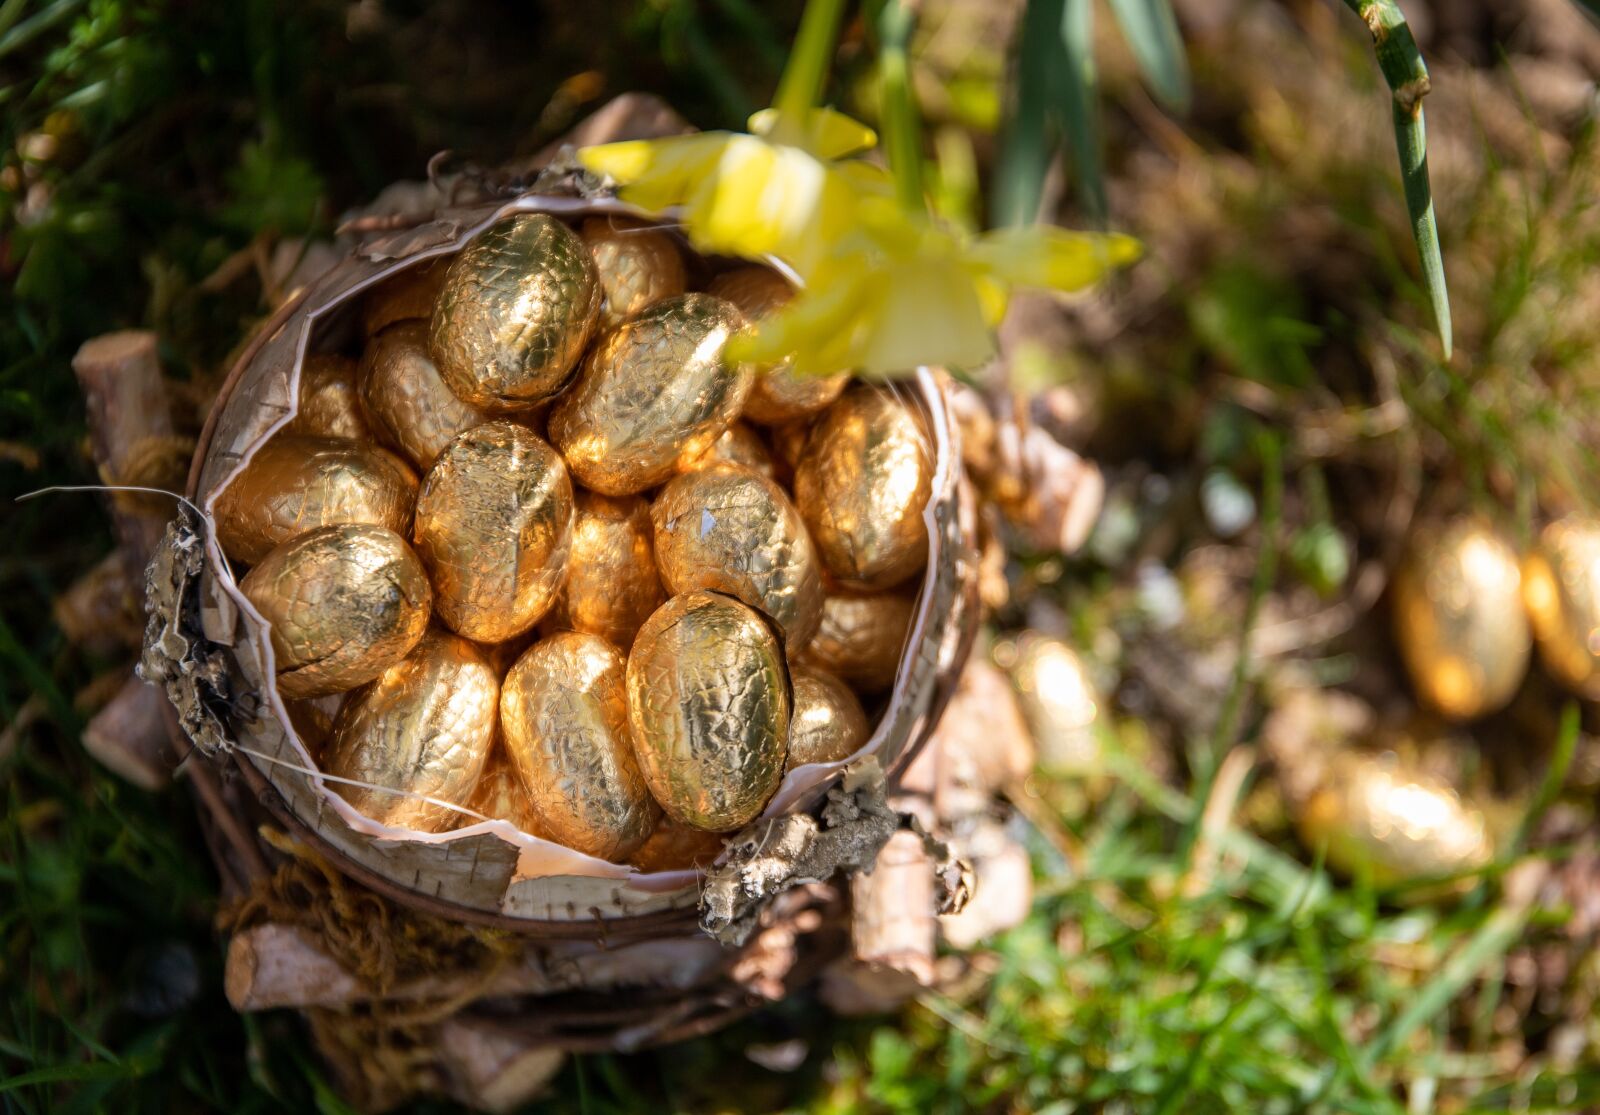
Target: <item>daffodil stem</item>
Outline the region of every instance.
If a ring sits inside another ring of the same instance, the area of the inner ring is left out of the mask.
[[[920,119],[910,80],[909,44],[915,24],[914,8],[904,0],[886,0],[880,7],[876,23],[880,41],[878,62],[880,95],[880,115],[886,151],[901,204],[911,211],[921,213],[925,208],[925,199],[922,178],[922,152]]]
[[[778,112],[780,127],[787,123],[804,127],[809,114],[819,101],[833,61],[838,32],[846,0],[808,0],[792,50],[780,81],[774,105]]]

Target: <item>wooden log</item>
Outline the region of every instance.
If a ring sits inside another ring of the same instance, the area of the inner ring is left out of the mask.
[[[934,865],[919,834],[901,829],[884,845],[871,871],[852,878],[852,945],[856,959],[869,966],[901,972],[924,986],[934,980],[934,949],[937,934]]]
[[[118,551],[112,551],[57,596],[52,605],[53,620],[68,641],[95,654],[110,656],[140,645],[143,633],[142,598],[142,581],[137,584],[129,578],[127,564]]]
[[[438,1062],[448,1094],[458,1102],[480,1111],[499,1113],[515,1110],[538,1096],[561,1069],[566,1055],[559,1049],[539,1042],[536,1037],[490,1020],[468,1015],[457,1015],[440,1024],[434,1036]]]
[[[131,784],[150,791],[158,790],[169,784],[175,760],[171,749],[163,707],[167,698],[159,687],[130,676],[117,693],[89,722],[81,737],[84,748],[99,762]]]

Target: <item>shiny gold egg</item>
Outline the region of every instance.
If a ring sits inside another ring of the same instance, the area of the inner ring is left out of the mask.
[[[400,458],[374,445],[332,438],[278,435],[260,447],[238,475],[219,494],[214,504],[217,540],[226,554],[236,560],[253,564],[283,542],[325,526],[357,522],[382,526],[402,535],[408,533],[418,490],[417,477]]]
[[[576,494],[574,524],[566,578],[555,614],[558,625],[600,636],[620,648],[630,648],[638,628],[665,599],[656,566],[649,505],[638,496],[614,498],[580,489]]]
[[[638,870],[645,873],[701,869],[711,866],[724,849],[725,835],[680,824],[669,817],[663,816],[652,833],[634,853],[629,862]]]
[[[1573,515],[1547,525],[1523,567],[1523,595],[1545,668],[1563,685],[1588,700],[1600,700],[1600,521]]]
[[[839,762],[850,757],[867,742],[871,729],[860,701],[845,683],[826,673],[797,666],[792,672],[793,707],[791,715],[785,769],[790,770],[806,764]]]
[[[1031,633],[1019,640],[1012,678],[1021,710],[1035,741],[1041,766],[1055,773],[1069,775],[1099,774],[1103,769],[1102,743],[1096,731],[1101,702],[1094,682],[1078,652],[1062,640]]]
[[[427,628],[432,594],[422,563],[397,533],[379,526],[354,524],[325,527],[290,540],[267,554],[241,581],[239,589],[269,624],[279,693],[286,699],[308,698],[347,690],[372,680],[410,652]]]
[[[719,436],[704,453],[679,465],[683,472],[724,464],[745,468],[770,478],[776,478],[776,465],[771,454],[758,434],[744,422],[736,422]]]
[[[362,303],[362,324],[365,335],[370,337],[399,322],[417,320],[426,324],[431,317],[449,265],[449,259],[435,259],[409,268],[379,285],[364,296]]]
[[[1369,875],[1375,885],[1385,886],[1475,870],[1491,864],[1495,854],[1494,839],[1484,812],[1466,803],[1445,781],[1416,769],[1393,753],[1377,755],[1346,751],[1333,755],[1326,774],[1295,818],[1303,841],[1313,851],[1324,851],[1329,865],[1350,876]]]
[[[661,812],[646,786],[631,742],[625,681],[626,659],[614,646],[598,636],[567,631],[543,639],[522,656],[507,675],[501,696],[500,719],[509,758],[529,797],[534,833],[589,855],[618,862],[634,851],[654,829]]]
[[[651,506],[656,561],[663,582],[672,594],[704,589],[726,593],[761,611],[778,624],[791,651],[804,646],[820,625],[823,594],[820,568],[812,543],[797,509],[776,482],[743,468],[722,465],[683,473],[664,487]]]
[[[528,795],[509,760],[499,748],[492,750],[484,770],[467,804],[469,808],[491,819],[507,821],[521,831],[534,834],[535,818]],[[457,824],[464,825],[476,823],[471,817],[462,817]]]
[[[357,386],[357,364],[348,357],[332,354],[314,354],[306,357],[300,375],[297,413],[280,433],[340,438],[367,441],[372,435],[362,408]]]
[[[845,586],[869,590],[887,589],[908,579],[926,566],[928,543],[923,514],[931,495],[932,457],[926,436],[914,414],[887,390],[859,389],[844,396],[816,423],[795,473],[794,488],[797,503],[827,569]]]
[[[636,753],[648,787],[670,817],[690,826],[715,832],[738,828],[757,816],[782,779],[791,704],[788,674],[779,641],[759,614],[732,598],[703,590],[673,597],[650,617],[638,634],[626,668],[629,720]]]
[[[1418,529],[1392,583],[1395,638],[1419,698],[1437,711],[1454,719],[1470,719],[1503,707],[1514,694],[1525,673],[1531,647],[1527,617],[1523,607],[1518,554],[1490,524],[1472,517],[1462,517],[1446,523],[1430,523]]]
[[[861,595],[839,592],[825,595],[820,626],[815,636],[799,655],[799,661],[837,676],[862,693],[874,693],[889,688],[894,681],[913,615],[913,598],[898,592]]]
[[[295,733],[313,757],[319,755],[331,737],[336,718],[346,694],[336,693],[317,698],[301,700],[286,700],[284,704]]]
[[[571,538],[574,498],[571,482],[559,455],[533,432],[513,422],[495,421],[471,428],[452,440],[424,479],[418,496],[414,538],[419,553],[431,574],[439,616],[454,632],[489,644],[512,638],[530,629],[551,607],[564,579]]]
[[[580,234],[594,260],[602,293],[601,327],[609,329],[660,299],[683,293],[686,286],[684,261],[676,243],[669,234],[623,217],[606,216],[587,218],[582,224]]]
[[[850,378],[848,371],[824,377],[797,376],[786,362],[759,373],[744,410],[745,416],[751,420],[766,425],[785,423],[818,412],[836,400],[845,390]],[[754,322],[780,311],[793,296],[788,282],[771,269],[751,266],[719,274],[708,287],[708,292],[732,303]]]
[[[446,385],[428,351],[427,323],[407,320],[372,337],[363,355],[360,372],[361,400],[380,436],[395,446],[421,471],[431,468],[439,453],[458,433],[489,420],[490,414],[459,399]]]
[[[682,463],[701,456],[737,418],[753,381],[749,368],[725,364],[721,353],[727,340],[744,325],[744,318],[728,302],[693,292],[658,302],[605,335],[591,350],[575,385],[557,400],[549,420],[550,437],[581,484],[608,495],[633,494],[668,480]]]
[[[324,768],[326,773],[371,785],[331,784],[331,788],[367,817],[382,824],[426,832],[445,831],[470,818],[445,806],[410,795],[422,795],[459,806],[470,803],[490,754],[495,733],[498,684],[479,647],[437,628],[429,631],[411,653],[357,693],[351,695],[341,710]]]
[[[565,387],[594,329],[600,309],[601,291],[593,261],[581,240],[562,223],[545,214],[521,214],[505,218],[478,235],[450,262],[430,321],[430,350],[443,378],[458,397],[477,407],[493,410],[522,410],[551,397]]]

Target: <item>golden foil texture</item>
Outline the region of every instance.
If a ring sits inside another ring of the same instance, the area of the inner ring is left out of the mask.
[[[1377,755],[1341,752],[1296,819],[1303,839],[1310,850],[1326,849],[1327,863],[1346,874],[1356,876],[1369,873],[1375,885],[1386,886],[1485,867],[1494,857],[1494,840],[1483,811],[1467,804],[1445,781],[1412,768],[1393,753]]]
[[[751,388],[752,372],[744,366],[726,367],[721,356],[726,341],[745,324],[743,317],[729,302],[693,292],[656,303],[606,335],[590,350],[576,384],[556,401],[549,420],[550,436],[580,483],[609,495],[633,494],[666,481],[681,463],[700,457],[737,418]]]
[[[1518,554],[1492,526],[1472,516],[1419,527],[1393,581],[1395,639],[1419,697],[1438,712],[1455,719],[1471,719],[1506,705],[1524,676],[1530,652],[1530,634],[1522,597]]]
[[[527,428],[506,420],[472,427],[450,442],[424,480],[418,497],[414,536],[418,550],[431,575],[439,618],[456,633],[489,644],[512,638],[535,625],[553,603],[564,578],[572,530],[574,492],[564,464],[550,446]]]
[[[365,294],[362,306],[363,333],[370,337],[399,322],[418,319],[425,324],[431,317],[449,265],[449,259],[435,259],[412,267]]]
[[[552,396],[565,386],[595,327],[600,307],[600,284],[588,249],[565,225],[545,214],[522,214],[504,218],[471,241],[449,265],[431,320],[430,350],[446,383],[460,398],[482,409],[523,410]]]
[[[783,423],[818,412],[836,400],[846,388],[850,377],[848,371],[824,377],[797,376],[786,362],[759,373],[744,410],[745,416],[752,421],[767,425]],[[732,303],[754,322],[780,311],[793,296],[789,284],[776,272],[764,267],[744,267],[716,276],[707,291]]]
[[[381,332],[370,340],[363,356],[360,374],[361,398],[366,411],[378,432],[423,471],[431,468],[439,453],[458,433],[489,420],[488,413],[461,400],[447,387],[428,351],[427,322],[405,321]]]
[[[357,387],[357,364],[348,357],[332,354],[314,354],[306,357],[301,369],[297,412],[281,433],[363,440],[371,438],[371,432],[362,409]]]
[[[241,590],[269,624],[280,695],[286,699],[313,697],[349,689],[372,680],[410,652],[427,629],[432,595],[422,563],[397,533],[380,526],[356,524],[325,527],[295,538],[269,553],[240,583]]]
[[[715,832],[738,828],[754,818],[781,782],[790,714],[789,680],[779,641],[759,614],[740,602],[716,593],[697,591],[672,598],[652,615],[637,635],[626,669],[629,717],[635,749],[648,787],[671,818],[690,826]]]
[[[793,701],[785,769],[790,770],[806,764],[838,762],[848,758],[865,744],[870,734],[870,726],[858,698],[842,681],[824,672],[798,667],[792,671]]]
[[[318,757],[331,737],[335,719],[345,697],[343,692],[317,698],[301,700],[286,700],[284,704],[294,731],[313,757]]]
[[[722,852],[725,839],[724,835],[683,825],[664,815],[651,834],[628,861],[639,871],[647,873],[708,868]]]
[[[776,478],[776,464],[761,437],[749,426],[742,422],[736,422],[719,436],[703,454],[679,465],[684,472],[722,464],[732,465],[748,469],[770,478]]]
[[[469,808],[489,818],[507,821],[520,830],[531,834],[535,834],[535,819],[527,793],[502,749],[496,748],[491,753],[484,770],[467,804]],[[462,817],[458,823],[464,825],[476,823],[471,817]]]
[[[404,536],[409,530],[418,489],[416,476],[400,458],[377,446],[332,438],[278,435],[260,447],[241,472],[220,492],[214,504],[217,540],[228,557],[253,565],[281,543],[324,526],[360,523],[383,526]]]
[[[765,613],[783,630],[790,651],[804,646],[820,625],[823,592],[818,559],[798,511],[776,482],[743,468],[721,465],[681,474],[663,489],[651,506],[657,567],[670,594],[706,589],[724,592]]]
[[[1021,709],[1037,745],[1040,765],[1054,773],[1069,775],[1099,774],[1103,768],[1102,744],[1095,730],[1101,707],[1094,682],[1077,652],[1062,640],[1030,633],[1019,642],[1012,677]]]
[[[646,307],[664,298],[683,293],[686,286],[685,264],[674,239],[666,233],[626,218],[605,216],[586,218],[581,227],[581,238],[591,251],[603,296],[600,321],[603,328],[612,328]]]
[[[886,589],[904,581],[925,567],[928,544],[923,514],[931,495],[932,455],[923,430],[911,411],[886,390],[860,389],[847,394],[822,417],[812,431],[795,474],[794,487],[796,501],[827,569],[845,586],[868,590]]]
[[[862,693],[873,693],[889,688],[894,681],[914,609],[912,597],[901,593],[859,594],[829,593],[825,597],[818,632],[800,654],[800,661],[840,677]]]
[[[437,628],[430,630],[409,656],[386,670],[371,684],[349,697],[340,712],[324,769],[327,773],[391,790],[423,795],[461,806],[471,801],[491,751],[495,733],[498,684],[479,647]],[[374,788],[331,782],[330,787],[366,816],[379,823],[426,832],[445,831],[470,818],[444,806]]]
[[[505,679],[500,702],[500,719],[507,753],[529,797],[533,833],[595,857],[619,861],[636,849],[653,830],[661,814],[642,777],[629,733],[624,656],[599,636],[567,631],[541,640],[518,660]]]
[[[600,636],[623,650],[629,648],[639,627],[665,599],[656,567],[649,505],[638,496],[614,498],[579,489],[576,496],[573,532],[565,582],[556,611],[558,625]]]
[[[1560,683],[1588,700],[1600,700],[1600,521],[1573,515],[1546,526],[1533,552],[1524,561],[1523,595],[1545,667]]]

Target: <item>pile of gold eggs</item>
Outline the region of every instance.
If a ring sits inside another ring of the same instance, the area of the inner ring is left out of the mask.
[[[251,456],[213,503],[218,543],[242,575],[239,589],[269,626],[279,694],[333,789],[374,822],[424,832],[450,830],[477,812],[583,853],[653,871],[707,862],[726,834],[756,818],[792,768],[846,759],[868,741],[872,709],[894,682],[928,548],[924,517],[933,465],[921,417],[891,390],[725,361],[725,341],[790,298],[789,284],[770,268],[689,261],[669,233],[616,216],[569,222],[530,212],[498,220],[450,258],[415,266],[363,296],[361,352],[312,354],[302,363],[296,416]]]

